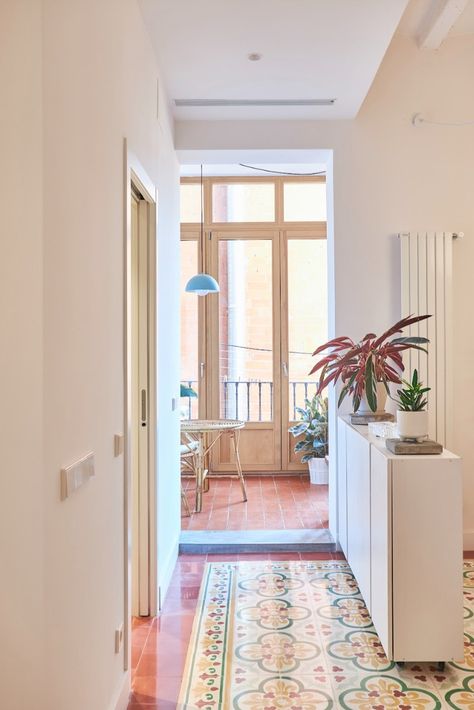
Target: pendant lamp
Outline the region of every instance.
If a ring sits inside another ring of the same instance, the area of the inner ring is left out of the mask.
[[[199,273],[190,278],[185,287],[185,292],[194,293],[200,296],[204,296],[210,293],[216,293],[220,291],[219,284],[211,275],[204,273]],[[203,167],[201,163],[200,170],[200,198],[201,202],[200,209],[200,215],[201,219],[200,224],[200,243],[202,251],[204,240],[203,194]]]

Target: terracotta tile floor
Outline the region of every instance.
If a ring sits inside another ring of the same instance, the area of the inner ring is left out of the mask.
[[[206,561],[267,560],[267,559],[288,560],[344,559],[342,553],[285,553],[201,555],[180,555],[160,617],[134,619],[132,627],[132,692],[130,697],[129,710],[176,710],[177,700],[203,572]]]
[[[182,530],[302,529],[328,528],[328,485],[311,485],[307,474],[293,476],[283,475],[246,477],[248,499],[246,503],[242,501],[240,485],[236,477],[210,479],[210,490],[203,495],[203,511],[187,517],[182,512]],[[191,511],[194,510],[194,480],[184,478],[183,483]]]

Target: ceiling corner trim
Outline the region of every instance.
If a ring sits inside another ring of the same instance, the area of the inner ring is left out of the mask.
[[[418,46],[422,49],[438,49],[446,38],[450,30],[466,8],[469,0],[443,0],[435,4],[434,8],[426,17],[419,32],[417,40]]]

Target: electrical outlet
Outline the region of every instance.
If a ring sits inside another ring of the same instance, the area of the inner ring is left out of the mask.
[[[115,652],[116,654],[120,653],[122,647],[123,641],[123,624],[121,624],[115,631]]]

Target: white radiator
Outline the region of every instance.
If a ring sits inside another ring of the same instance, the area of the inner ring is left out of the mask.
[[[453,411],[452,326],[452,245],[455,234],[447,232],[400,233],[401,251],[401,300],[402,317],[412,314],[416,315],[431,314],[431,318],[411,327],[410,334],[429,337],[428,355],[418,351],[409,351],[404,359],[407,380],[416,367],[423,382],[431,387],[428,398],[430,437],[448,448],[452,446]]]

